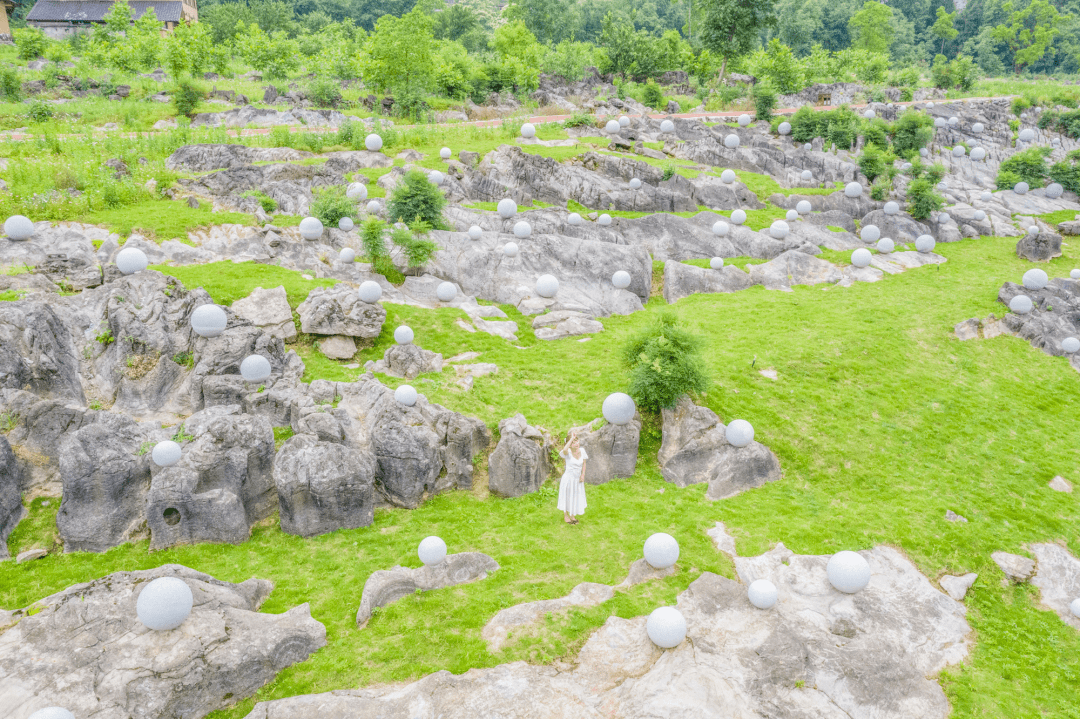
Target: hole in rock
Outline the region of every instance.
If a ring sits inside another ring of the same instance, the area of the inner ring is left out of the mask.
[[[170,507],[164,510],[163,515],[164,520],[169,526],[174,526],[180,522],[181,516],[178,510]]]

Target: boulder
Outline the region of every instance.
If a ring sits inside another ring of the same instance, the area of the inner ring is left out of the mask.
[[[1080,618],[1073,614],[1070,608],[1071,603],[1080,596],[1080,561],[1070,553],[1068,549],[1056,544],[1041,543],[1030,545],[1029,549],[1037,560],[1037,571],[1029,582],[1040,590],[1042,603],[1055,611],[1063,621],[1080,631]]]
[[[588,424],[570,431],[577,434],[582,447],[588,455],[584,478],[588,484],[603,484],[613,479],[631,477],[635,473],[641,432],[641,415],[636,413],[634,419],[624,425],[616,425],[604,422],[601,417]]]
[[[411,343],[404,345],[395,344],[388,347],[382,359],[377,361],[369,361],[365,366],[369,371],[411,380],[424,373],[434,373],[441,372],[443,368],[443,359],[441,354],[425,350]]]
[[[812,285],[822,283],[838,283],[845,278],[842,270],[828,261],[797,251],[791,250],[768,262],[748,267],[748,275],[753,284],[762,284],[766,289],[773,290],[791,291],[792,285]]]
[[[966,595],[967,591],[972,587],[978,576],[976,573],[970,573],[960,576],[944,576],[940,578],[939,583],[949,596],[956,601],[962,601]]]
[[[426,591],[453,586],[486,578],[489,573],[499,569],[498,563],[488,555],[477,552],[447,554],[443,561],[436,565],[417,568],[395,567],[389,570],[378,570],[372,573],[365,582],[356,618],[357,625],[362,628],[366,625],[376,608],[384,606],[418,591]]]
[[[41,397],[73,400],[85,406],[85,400],[75,345],[68,328],[50,305],[33,299],[0,303],[0,388],[27,390]]]
[[[343,335],[335,335],[318,340],[318,350],[329,359],[342,360],[350,359],[356,354],[357,348],[355,341],[352,337]]]
[[[489,653],[499,652],[507,642],[511,633],[520,634],[522,630],[537,625],[550,615],[576,607],[584,608],[600,604],[614,597],[615,590],[611,586],[590,582],[584,582],[577,585],[563,598],[537,600],[519,604],[500,610],[482,629],[481,636],[486,641]]]
[[[10,557],[7,540],[12,531],[25,515],[25,510],[22,503],[21,481],[21,471],[10,445],[5,437],[0,433],[0,560],[6,559]]]
[[[905,213],[901,213],[894,215],[886,215],[884,210],[879,209],[866,214],[861,221],[861,226],[874,225],[880,229],[881,237],[891,238],[898,244],[903,243],[908,244],[913,243],[920,236],[924,234],[930,234],[930,228]]]
[[[272,336],[287,340],[296,337],[296,328],[292,316],[292,310],[288,302],[287,294],[283,285],[272,289],[255,288],[249,296],[233,302],[231,308],[236,315],[247,320]]]
[[[386,317],[386,311],[379,303],[369,304],[360,300],[355,289],[345,284],[339,284],[329,288],[316,288],[312,290],[305,301],[298,306],[297,310],[301,320],[301,330],[306,333],[325,335],[342,335],[367,339],[377,337],[380,333]]]
[[[521,413],[499,423],[500,439],[488,462],[488,486],[490,491],[497,496],[511,498],[538,491],[552,471],[550,456],[553,446],[550,437],[540,430],[529,425]]]
[[[999,322],[994,322],[992,317],[982,323],[982,337],[987,338],[996,334],[1013,334],[1027,340],[1035,347],[1052,356],[1064,356],[1074,368],[1080,370],[1080,353],[1066,355],[1060,344],[1065,338],[1080,336],[1080,281],[1055,277],[1041,290],[1030,290],[1017,283],[1005,282],[998,292],[998,301],[1007,306],[1014,297],[1021,294],[1028,296],[1033,302],[1033,310],[1024,316],[1009,312]]]
[[[1062,237],[1057,234],[1043,231],[1036,235],[1025,234],[1017,243],[1016,250],[1017,256],[1033,262],[1044,262],[1061,256],[1061,249]]]
[[[664,265],[664,277],[663,294],[665,301],[670,304],[690,295],[702,293],[728,293],[746,289],[755,284],[746,273],[732,265],[726,265],[718,270],[703,268],[669,259]]]
[[[54,283],[76,291],[98,286],[102,283],[102,268],[93,241],[109,238],[109,231],[98,228],[91,228],[73,223],[61,223],[55,226],[48,222],[35,223],[35,234],[27,241],[0,243],[0,266],[15,265],[25,265],[31,268],[33,273],[41,275]]]
[[[558,310],[553,312],[548,312],[535,317],[532,324],[536,338],[543,340],[554,340],[600,332],[604,329],[601,323],[585,313],[569,310]]]
[[[1035,561],[1029,558],[999,551],[991,553],[991,558],[999,567],[1010,582],[1021,583],[1027,582],[1035,572]]]
[[[341,444],[324,441],[313,435],[297,435],[286,441],[275,457],[274,477],[280,508],[281,531],[305,537],[320,535],[340,529],[352,529],[370,525],[373,521],[376,463],[371,455]]]
[[[21,390],[0,389],[0,415],[6,415],[15,424],[7,433],[7,439],[15,450],[21,488],[30,500],[38,495],[60,496],[62,492],[62,482],[59,471],[60,449],[64,435],[96,421],[98,413],[69,400],[42,399],[32,393]]]

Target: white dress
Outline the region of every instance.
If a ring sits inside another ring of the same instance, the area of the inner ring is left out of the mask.
[[[557,508],[572,516],[582,515],[587,506],[584,485],[580,480],[583,465],[588,456],[584,448],[579,448],[580,457],[575,458],[571,450],[568,448],[559,454],[566,459],[566,467],[560,481],[558,504]]]

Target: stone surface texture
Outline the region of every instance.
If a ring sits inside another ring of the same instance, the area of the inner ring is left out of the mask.
[[[437,565],[412,568],[398,566],[388,570],[377,570],[370,575],[364,585],[356,622],[362,628],[367,624],[375,610],[419,590],[426,591],[453,586],[486,578],[488,574],[499,569],[498,563],[488,555],[477,552],[449,554]]]

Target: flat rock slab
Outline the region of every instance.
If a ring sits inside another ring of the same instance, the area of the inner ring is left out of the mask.
[[[976,573],[969,573],[961,576],[951,576],[947,575],[940,578],[939,583],[944,590],[948,593],[951,598],[957,601],[962,601],[966,595],[967,591],[972,587],[978,576]]]
[[[885,254],[873,254],[871,262],[871,266],[889,274],[898,274],[906,270],[928,265],[942,264],[948,260],[944,257],[931,252],[904,251]]]
[[[539,315],[533,319],[534,333],[537,339],[548,340],[554,340],[600,332],[604,329],[602,323],[585,313],[566,310],[559,310]]]
[[[365,626],[376,608],[384,606],[419,590],[425,591],[453,586],[486,578],[489,573],[497,570],[500,566],[490,556],[477,552],[448,554],[439,565],[416,568],[396,567],[389,570],[376,570],[365,583],[356,621],[360,629]]]
[[[1068,624],[1080,631],[1080,617],[1075,616],[1070,609],[1071,602],[1080,597],[1080,560],[1075,557],[1065,548],[1055,544],[1033,544],[1029,548],[1037,560],[1037,570],[1030,583],[1040,589],[1043,603],[1051,608]]]
[[[1029,558],[999,551],[992,553],[991,557],[1011,582],[1022,583],[1027,582],[1035,572],[1035,561]]]
[[[256,611],[273,587],[268,580],[250,579],[240,584],[230,584],[179,565],[166,565],[152,570],[121,572],[53,594],[28,608],[14,613],[18,622],[0,634],[0,668],[3,678],[0,700],[7,716],[24,717],[47,706],[64,706],[76,716],[104,719],[198,718],[243,699],[274,679],[279,670],[301,661],[326,644],[324,625],[311,618],[307,603],[277,616]],[[194,600],[193,612],[178,628],[168,631],[151,631],[137,620],[136,600],[149,581],[165,575],[180,578],[191,588]]]
[[[1069,493],[1073,492],[1073,485],[1067,480],[1060,476],[1055,476],[1050,482],[1048,486],[1053,490],[1060,492]]]

